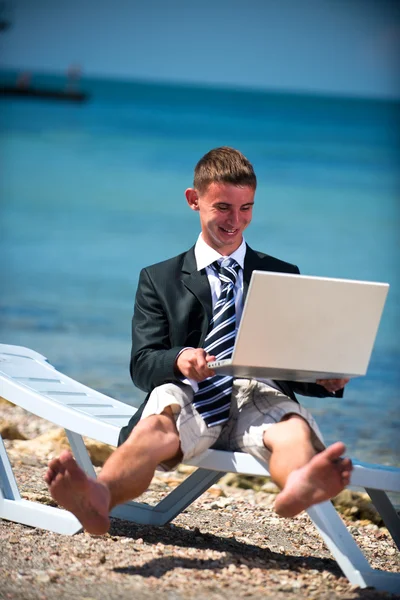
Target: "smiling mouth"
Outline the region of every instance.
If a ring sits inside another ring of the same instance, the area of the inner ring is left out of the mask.
[[[237,232],[239,230],[237,229],[228,229],[221,227],[219,228],[224,232],[229,234],[233,234]]]

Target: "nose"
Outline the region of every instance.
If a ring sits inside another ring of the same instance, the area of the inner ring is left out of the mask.
[[[240,221],[240,211],[233,210],[230,212],[229,219],[229,224],[234,227],[236,227],[239,225]]]

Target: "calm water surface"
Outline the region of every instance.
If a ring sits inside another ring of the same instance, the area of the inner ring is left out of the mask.
[[[319,422],[328,442],[341,438],[356,458],[400,464],[399,406],[400,366],[399,195],[398,144],[399,106],[393,103],[182,87],[87,80],[83,85],[93,96],[85,105],[22,100],[0,100],[0,126],[2,165],[0,223],[1,286],[0,303],[0,341],[32,347],[72,377],[120,399],[137,404],[142,397],[129,380],[130,325],[139,268],[189,249],[199,233],[198,217],[186,207],[183,190],[191,184],[194,163],[210,148],[230,144],[242,150],[255,165],[259,181],[253,222],[245,237],[256,248],[299,265],[302,273],[389,282],[391,287],[367,376],[350,382],[344,400],[304,400]],[[53,78],[46,83],[62,85],[61,81]]]

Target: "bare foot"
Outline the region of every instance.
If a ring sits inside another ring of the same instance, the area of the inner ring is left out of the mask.
[[[275,510],[281,517],[292,517],[313,505],[329,499],[338,494],[350,481],[350,476],[353,468],[350,458],[341,458],[346,448],[342,442],[336,442],[320,453],[315,455],[307,464],[291,472],[287,479],[284,489],[278,495],[275,502]]]
[[[100,535],[107,532],[110,525],[108,513],[109,513],[110,493],[106,485],[88,477],[84,471],[79,467],[72,454],[68,451],[62,451],[60,457],[51,461],[44,479],[54,500],[60,505],[73,513],[89,533]]]

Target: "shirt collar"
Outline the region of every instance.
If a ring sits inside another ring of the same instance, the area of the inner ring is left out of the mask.
[[[209,266],[214,262],[224,257],[219,253],[208,245],[204,240],[201,233],[200,233],[194,249],[197,267],[198,271]],[[244,268],[244,262],[246,251],[246,245],[244,237],[241,244],[230,256],[231,258],[235,259],[242,269]]]

